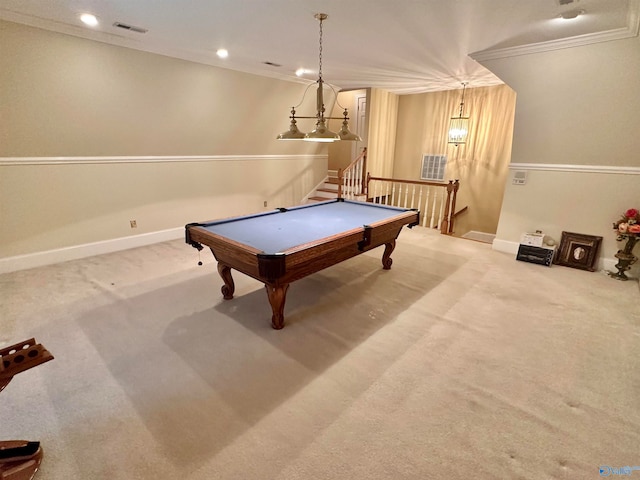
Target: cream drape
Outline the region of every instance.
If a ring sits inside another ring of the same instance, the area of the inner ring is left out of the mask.
[[[394,153],[396,142],[396,134],[399,99],[398,95],[379,89],[371,89],[371,99],[369,107],[368,156],[368,170],[372,176],[391,177],[394,170]]]
[[[401,96],[399,102],[395,153],[392,160],[394,178],[420,180],[422,155],[447,155],[446,179],[459,179],[461,186],[458,197],[457,211],[467,205],[469,210],[457,220],[456,236],[471,230],[492,233],[496,232],[510,162],[516,95],[512,89],[505,85],[466,89],[464,104],[464,116],[470,116],[470,129],[467,144],[456,146],[447,143],[450,118],[458,115],[462,90],[447,91]]]

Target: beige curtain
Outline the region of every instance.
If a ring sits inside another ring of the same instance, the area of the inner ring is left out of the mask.
[[[458,115],[462,89],[450,91],[401,96],[399,101],[396,145],[393,166],[393,178],[420,180],[422,155],[447,155],[446,179],[459,179],[461,186],[458,197],[457,209],[469,206],[468,211],[457,220],[456,235],[472,230],[492,233],[496,231],[510,162],[516,95],[506,84],[490,87],[466,88],[464,104],[464,116],[470,116],[470,131],[467,144],[456,146],[447,144],[450,117]]]
[[[396,133],[399,99],[398,95],[379,89],[371,89],[371,98],[368,107],[369,113],[368,148],[368,170],[372,176],[391,177],[394,170],[394,153],[396,142]]]

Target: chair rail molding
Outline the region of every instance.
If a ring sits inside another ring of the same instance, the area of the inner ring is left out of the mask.
[[[291,154],[289,155],[210,155],[178,156],[71,156],[49,157],[0,157],[0,166],[48,165],[71,164],[106,164],[129,163],[160,163],[193,162],[232,161],[253,161],[276,160],[325,159],[329,158],[327,154]]]

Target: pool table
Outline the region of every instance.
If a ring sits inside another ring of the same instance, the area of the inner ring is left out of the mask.
[[[419,224],[419,212],[415,210],[340,199],[337,199],[289,208],[281,208],[267,212],[201,223],[190,223],[185,226],[186,242],[199,250],[203,250],[203,245],[209,247],[218,263],[218,271],[224,283],[221,290],[225,299],[232,299],[235,287],[231,272],[232,268],[264,283],[272,310],[272,328],[279,329],[284,328],[284,308],[286,296],[290,283],[379,246],[385,245],[382,261],[383,269],[390,269],[392,263],[391,254],[395,247],[397,237],[405,224],[410,227]]]

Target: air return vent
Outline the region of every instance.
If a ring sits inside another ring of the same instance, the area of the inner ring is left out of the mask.
[[[148,30],[144,28],[130,25],[119,22],[114,22],[113,26],[120,28],[138,33],[146,33]]]

